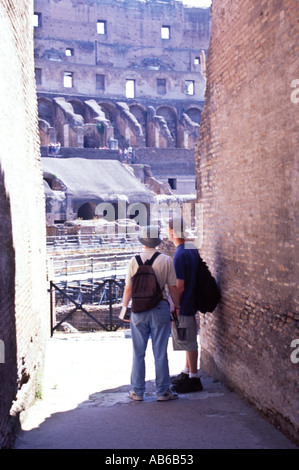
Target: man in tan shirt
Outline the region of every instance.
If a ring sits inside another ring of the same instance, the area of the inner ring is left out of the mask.
[[[155,260],[152,267],[162,291],[162,298],[154,308],[140,313],[131,313],[131,330],[133,345],[133,361],[131,377],[132,389],[128,397],[138,401],[143,400],[143,396],[145,391],[145,355],[149,337],[151,337],[156,371],[156,386],[157,400],[162,401],[171,400],[177,398],[177,394],[171,390],[169,372],[167,352],[168,343],[170,335],[170,309],[168,298],[170,296],[179,315],[179,296],[176,284],[176,277],[172,259],[168,256],[161,253]],[[152,226],[142,227],[139,236],[139,240],[144,246],[143,251],[139,254],[143,263],[151,258],[156,251],[156,247],[161,243],[158,227]],[[138,263],[135,256],[129,262],[126,279],[123,302],[124,307],[128,305],[132,295],[132,278],[137,271],[138,267]]]

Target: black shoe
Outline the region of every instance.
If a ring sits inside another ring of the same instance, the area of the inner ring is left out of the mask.
[[[177,393],[188,393],[200,391],[203,389],[202,384],[200,378],[188,378],[188,380],[180,381],[179,383],[175,384],[175,389]]]
[[[172,384],[176,384],[178,383],[186,380],[189,379],[189,374],[187,374],[183,372],[182,372],[178,375],[170,378],[170,380]]]

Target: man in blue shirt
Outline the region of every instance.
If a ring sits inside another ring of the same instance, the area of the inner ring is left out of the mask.
[[[198,369],[198,353],[197,334],[198,328],[195,316],[197,309],[195,305],[195,285],[197,272],[199,261],[199,255],[196,247],[191,242],[186,242],[184,234],[184,221],[180,218],[175,218],[170,220],[168,229],[169,237],[176,247],[174,258],[174,264],[177,280],[177,286],[180,297],[180,308],[177,327],[173,321],[171,330],[174,350],[186,350],[186,365],[180,375],[172,379],[175,388],[178,393],[185,393],[203,390]]]

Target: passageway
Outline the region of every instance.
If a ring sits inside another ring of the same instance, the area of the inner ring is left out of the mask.
[[[296,448],[281,433],[257,414],[255,410],[221,384],[204,375],[202,379],[204,390],[197,393],[181,395],[178,400],[162,403],[156,401],[154,381],[154,366],[150,342],[146,358],[146,368],[147,390],[144,402],[132,402],[128,397],[131,362],[131,344],[130,331],[113,333],[73,334],[58,333],[48,340],[42,400],[37,401],[29,413],[15,444],[15,449],[60,449],[64,448],[81,449],[86,448],[109,449],[173,449],[169,453],[181,454],[180,449],[188,449],[196,463],[199,456],[195,449],[238,448],[262,449],[289,449]],[[170,341],[168,350],[170,374],[179,373],[184,364],[184,352],[174,352]],[[103,459],[109,452],[102,451],[101,455]]]

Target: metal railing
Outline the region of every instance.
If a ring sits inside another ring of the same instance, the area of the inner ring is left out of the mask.
[[[125,275],[129,259],[136,254],[137,250],[119,254],[102,254],[91,256],[70,255],[66,257],[52,257],[52,266],[54,279],[58,281],[66,281],[74,279],[101,279],[109,277],[114,278]]]
[[[50,274],[51,328],[51,337],[56,329],[71,318],[76,311],[80,310],[99,326],[107,331],[115,331],[123,322],[117,318],[113,318],[113,312],[116,306],[120,303],[122,298],[128,262],[130,258],[140,251],[140,244],[137,240],[136,234],[130,235],[112,234],[103,234],[67,235],[61,234],[47,237],[48,266]],[[109,323],[105,324],[94,316],[85,306],[94,306],[96,315],[100,317],[98,306],[109,305]],[[56,310],[59,317],[64,316],[56,325]]]
[[[95,248],[100,251],[111,250],[120,251],[126,249],[131,249],[138,245],[138,242],[136,234],[96,234],[76,234],[72,235],[68,234],[53,235],[53,236],[47,235],[47,249],[48,251],[60,249],[67,250],[85,248],[83,249],[91,248]]]
[[[77,310],[80,310],[94,322],[106,331],[115,331],[123,324],[120,319],[117,326],[113,314],[113,306],[120,303],[123,295],[124,285],[124,280],[106,279],[104,281],[93,284],[82,284],[63,286],[50,281],[50,322],[51,338],[53,335],[54,331],[58,329],[61,325],[72,317]],[[109,305],[109,321],[108,325],[100,321],[85,308],[82,304],[89,305],[87,304],[105,305]],[[61,302],[66,305],[73,304],[74,308],[66,313],[64,317],[56,324],[55,313],[56,304]]]

